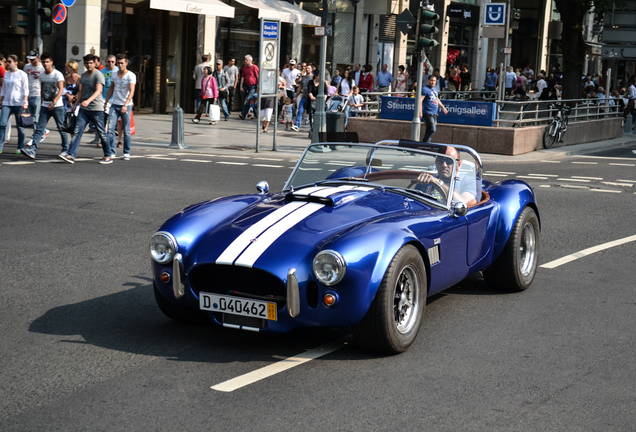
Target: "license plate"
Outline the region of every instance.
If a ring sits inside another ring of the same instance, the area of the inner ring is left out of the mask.
[[[277,303],[222,295],[200,292],[200,309],[210,311],[270,320],[277,321]]]

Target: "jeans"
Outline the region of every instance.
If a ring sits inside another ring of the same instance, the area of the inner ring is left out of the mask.
[[[344,123],[346,126],[348,118],[350,116],[350,112],[351,106],[349,105],[347,100],[345,99],[346,100],[342,102],[346,104],[344,110],[343,110],[345,117]]]
[[[110,146],[105,135],[103,122],[104,114],[102,111],[90,111],[80,108],[76,123],[76,126],[74,132],[74,136],[71,142],[68,153],[69,156],[76,158],[79,145],[87,123],[90,121],[95,125],[99,137],[102,144],[102,149],[104,153],[104,157],[110,157]]]
[[[196,100],[195,107],[195,111],[198,111],[200,107],[201,103],[201,89],[195,89],[195,94]]]
[[[33,117],[35,122],[34,125],[35,128],[34,133],[39,126],[39,116],[41,109],[41,96],[29,96],[28,99],[28,108]]]
[[[245,117],[249,111],[250,104],[249,102],[253,97],[256,93],[256,85],[252,85],[254,86],[244,86],[243,88],[245,92],[246,97],[245,98],[245,102],[242,111],[242,116]]]
[[[44,135],[48,121],[52,116],[54,119],[57,127],[62,139],[62,152],[67,152],[69,148],[68,133],[60,131],[63,125],[65,116],[64,109],[61,105],[60,107],[56,107],[52,110],[45,108],[41,109],[40,112],[36,129],[33,138],[33,149],[37,152],[38,145],[41,141]]]
[[[235,91],[236,90],[234,87],[230,86],[227,87],[228,93],[228,112],[232,112],[231,111],[233,107],[233,103]]]
[[[133,106],[128,104],[126,113],[121,112],[123,105],[111,104],[110,111],[108,117],[108,144],[107,146],[109,155],[116,155],[116,141],[115,133],[117,126],[117,122],[120,117],[122,119],[123,149],[124,154],[130,154],[131,148],[130,117]]]
[[[299,127],[301,124],[302,118],[304,111],[304,106],[308,98],[302,97],[301,95],[301,99],[299,104],[297,113],[296,117],[295,126]]]
[[[225,118],[229,118],[230,115],[229,112],[227,104],[227,99],[225,98],[220,98],[218,99],[220,107],[224,114]]]
[[[18,130],[18,150],[24,148],[25,144],[25,129],[19,126],[19,121],[18,119],[22,112],[22,105],[16,106],[9,106],[3,105],[0,112],[0,151],[2,151],[4,145],[5,137],[6,130],[9,123],[11,114],[13,114],[15,118],[16,126]]]
[[[423,114],[423,119],[426,126],[426,131],[422,140],[422,142],[431,142],[431,137],[436,131],[436,124],[437,114]]]

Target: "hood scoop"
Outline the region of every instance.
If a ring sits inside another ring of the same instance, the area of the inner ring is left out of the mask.
[[[313,195],[303,194],[299,192],[290,192],[285,197],[285,201],[288,202],[296,201],[317,203],[329,206],[334,208],[334,200],[330,197],[325,197]]]
[[[374,190],[370,187],[352,186],[347,185],[338,187],[326,188],[318,191],[314,188],[301,189],[301,190],[288,193],[285,197],[285,202],[297,201],[317,203],[332,207],[335,207],[349,203],[362,197],[367,196],[369,192]]]

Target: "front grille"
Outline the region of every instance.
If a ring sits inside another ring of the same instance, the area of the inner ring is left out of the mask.
[[[262,299],[269,299],[276,302],[279,308],[285,305],[286,299],[286,286],[280,279],[265,271],[258,269],[228,265],[205,264],[198,266],[191,270],[188,276],[189,285],[197,294],[201,291],[206,292],[239,296]]]

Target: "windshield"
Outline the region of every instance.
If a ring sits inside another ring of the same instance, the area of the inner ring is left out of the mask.
[[[400,148],[358,144],[334,144],[326,145],[319,144],[308,147],[284,188],[288,190],[324,182],[360,182],[379,185],[431,199],[445,206],[450,203],[446,192],[453,187],[456,162],[453,157],[427,151]]]

